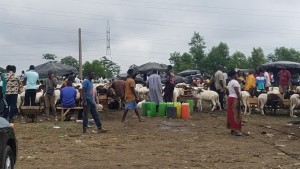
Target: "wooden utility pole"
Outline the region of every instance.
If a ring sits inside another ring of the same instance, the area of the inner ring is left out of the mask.
[[[79,27],[79,77],[82,81],[83,80],[82,73],[82,50],[81,35],[81,30]]]

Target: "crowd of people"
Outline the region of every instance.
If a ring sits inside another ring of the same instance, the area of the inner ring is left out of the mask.
[[[220,102],[220,108],[224,110],[225,95],[228,95],[227,104],[228,117],[227,120],[227,127],[231,129],[231,134],[241,136],[241,122],[240,101],[241,97],[240,92],[244,90],[250,93],[257,92],[266,92],[274,83],[274,78],[272,73],[260,68],[256,73],[252,70],[245,72],[237,71],[232,70],[226,73],[223,66],[219,66],[210,81],[210,90],[214,90],[218,93]],[[10,123],[14,122],[14,116],[17,111],[16,103],[22,87],[26,85],[24,102],[24,106],[33,106],[35,103],[38,86],[43,92],[42,96],[45,104],[45,113],[48,120],[50,113],[50,109],[56,114],[56,106],[54,101],[55,95],[55,89],[58,84],[57,80],[52,71],[48,71],[48,77],[40,82],[39,75],[32,64],[27,72],[23,71],[20,76],[16,75],[16,67],[12,65],[8,65],[5,72],[1,73],[1,99],[5,100],[9,108],[4,114],[4,118],[7,118]],[[82,89],[80,92],[80,106],[83,106],[83,112],[78,112],[78,119],[83,118],[83,133],[87,133],[88,123],[88,114],[91,113],[99,132],[106,132],[103,127],[98,113],[96,107],[96,92],[93,86],[95,75],[93,72],[89,72],[88,76],[83,82],[74,76],[70,76],[64,80],[60,88],[60,98],[61,106],[67,108],[71,108],[76,106],[77,90],[71,85],[82,82]],[[172,102],[176,78],[171,65],[169,65],[165,75],[166,81],[162,89],[162,85],[160,73],[157,69],[147,78],[146,85],[149,90],[149,101],[155,102],[158,108],[159,103],[164,102]],[[115,80],[110,83],[110,87],[120,96],[122,101],[125,102],[125,109],[121,121],[126,123],[126,116],[130,110],[134,110],[140,122],[145,121],[139,114],[137,107],[138,97],[135,91],[135,80],[136,75],[133,69],[129,69],[127,72],[128,75],[126,81],[120,80]],[[292,84],[291,73],[283,67],[278,73],[280,94],[286,92]],[[67,115],[65,120],[69,120],[73,112],[71,111]],[[198,86],[199,78],[192,83]],[[99,81],[105,81],[101,77]]]

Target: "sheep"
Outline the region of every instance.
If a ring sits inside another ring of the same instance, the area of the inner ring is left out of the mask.
[[[177,102],[178,97],[182,95],[184,95],[184,89],[183,88],[179,88],[175,87],[173,93],[173,102]]]
[[[102,105],[97,103],[96,106],[97,111],[99,112],[103,110],[103,106]]]
[[[147,100],[148,95],[149,91],[150,90],[146,87],[141,87],[143,88],[139,88],[137,94],[139,99]]]
[[[293,111],[296,106],[297,108],[300,104],[300,98],[299,94],[293,94],[290,98],[290,117],[298,117],[296,116],[295,116]]]
[[[265,105],[267,105],[271,106],[271,110],[275,115],[276,111],[276,105],[280,102],[282,101],[283,97],[282,95],[273,93],[265,94],[267,93],[263,93],[258,96],[258,107],[260,110],[262,115],[265,115],[264,110]]]
[[[208,101],[212,101],[213,107],[211,111],[215,110],[217,105],[218,106],[219,106],[220,111],[221,109],[220,103],[219,101],[219,97],[218,93],[214,91],[210,91],[201,89],[195,89],[197,90],[193,90],[193,95],[198,99],[197,101],[197,105],[198,111],[201,110],[202,110],[202,100]]]
[[[146,102],[146,100],[144,100],[142,101],[137,104],[138,109],[139,108],[140,109],[142,107],[142,103]]]
[[[251,107],[249,101],[250,96],[249,92],[245,91],[241,91],[240,95],[241,93],[241,101],[244,106],[245,111],[244,112],[245,116],[246,114],[249,115],[251,114]],[[249,111],[248,114],[246,113],[247,111],[247,107]]]
[[[143,87],[145,87],[141,84],[136,84],[135,89],[136,93],[138,93],[138,90]]]

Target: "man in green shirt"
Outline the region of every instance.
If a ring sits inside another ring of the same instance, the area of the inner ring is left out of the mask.
[[[6,81],[5,76],[6,72],[7,74],[11,68],[11,65],[7,65],[5,74],[4,72],[1,74],[2,88],[1,95],[3,96],[0,98],[4,98],[5,99],[6,85]]]

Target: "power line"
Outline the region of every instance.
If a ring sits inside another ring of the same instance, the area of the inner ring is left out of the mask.
[[[260,16],[267,17],[285,17],[298,18],[300,17],[290,16],[285,16],[275,15],[277,16],[272,15],[268,15],[250,14],[245,13],[227,12],[220,12],[202,11],[198,10],[184,9],[172,8],[158,7],[146,6],[130,5],[126,4],[110,3],[105,3],[97,1],[92,1],[74,0],[69,0],[72,1],[76,1],[88,3],[97,4],[105,5],[118,6],[134,7],[137,8],[146,8],[160,10],[180,11],[189,12],[206,13],[213,13],[218,14],[239,15],[256,16],[262,17]]]
[[[228,10],[237,10],[246,11],[244,10],[251,11],[266,12],[283,13],[296,13],[294,14],[300,13],[300,12],[294,11],[281,11],[275,10],[263,9],[259,9],[241,8],[223,7],[215,6],[197,5],[186,4],[170,3],[155,2],[151,1],[132,0],[131,0],[120,0],[124,2],[128,1],[141,3],[150,4],[167,5],[177,6],[184,7],[182,6],[197,8],[206,8]],[[79,0],[73,0],[76,1],[81,1]]]
[[[200,27],[201,26],[214,26],[219,27],[221,26],[226,27],[226,25],[217,25],[199,24],[195,25],[195,23],[184,22],[174,21],[163,20],[151,19],[146,19],[127,17],[115,17],[111,18],[111,16],[100,15],[96,15],[84,13],[66,12],[67,11],[52,10],[44,9],[41,11],[49,11],[62,13],[69,14],[77,14],[81,16],[77,16],[69,15],[70,16],[64,15],[60,15],[51,13],[39,12],[38,13],[49,15],[53,15],[69,17],[81,17],[91,19],[104,20],[109,18],[116,22],[127,22],[125,21],[119,21],[115,19],[119,19],[132,20],[140,21],[153,22],[168,23],[183,24],[187,25],[188,24],[194,26]],[[255,29],[261,29],[265,30],[267,29],[269,30],[270,28],[254,27],[248,26],[233,26],[238,28]],[[282,29],[276,29],[279,30],[298,31],[300,31],[300,30]],[[23,7],[17,7],[19,8],[23,8],[37,10],[41,10],[39,9]],[[94,16],[96,16],[97,18],[85,17],[81,15]],[[11,10],[13,9],[0,8],[0,9]],[[35,13],[37,11],[26,11]],[[104,18],[99,19],[98,17],[102,17]],[[127,23],[131,23],[133,22],[129,22]],[[275,29],[273,28],[271,28],[273,30]],[[79,0],[74,0],[77,1]],[[299,18],[300,18],[300,17],[296,17]],[[8,6],[10,6],[9,4]],[[174,26],[173,24],[172,26]],[[184,27],[186,27],[185,25]],[[188,27],[190,27],[189,25]],[[232,27],[231,25],[230,27]]]

